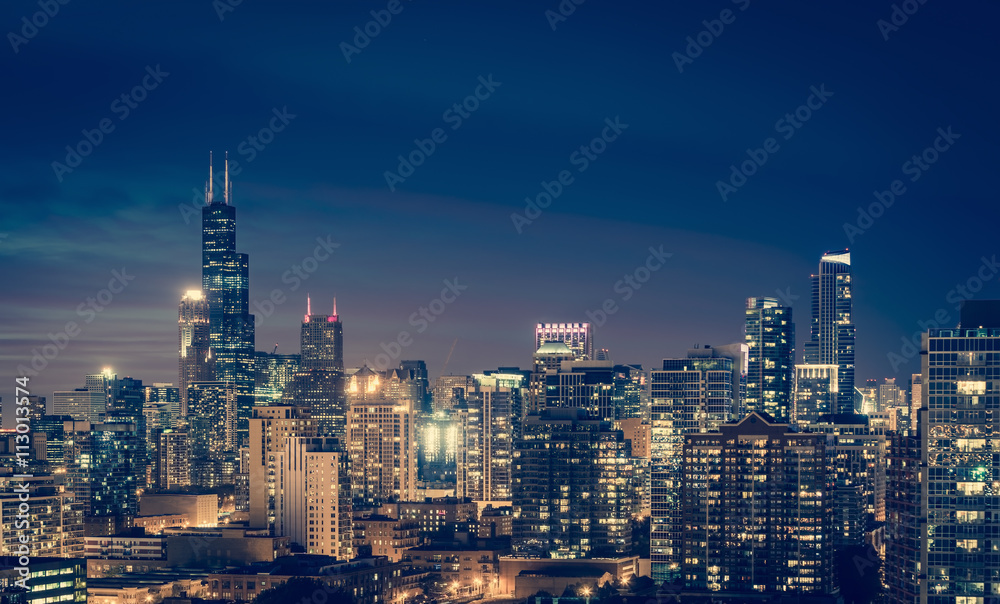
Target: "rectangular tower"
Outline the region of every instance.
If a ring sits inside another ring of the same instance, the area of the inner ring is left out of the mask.
[[[745,317],[745,339],[748,347],[747,390],[745,405],[746,412],[763,411],[780,423],[790,421],[792,401],[795,333],[791,307],[781,306],[775,298],[747,298]]]
[[[855,336],[856,331],[853,316],[851,257],[847,250],[825,253],[821,259],[818,273],[811,276],[812,286],[812,302],[811,339],[804,346],[804,360],[806,364],[830,364],[838,366],[838,387],[837,404],[834,413],[850,413],[854,410]]]

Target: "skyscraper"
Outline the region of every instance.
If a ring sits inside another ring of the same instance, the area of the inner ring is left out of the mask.
[[[236,209],[232,204],[231,185],[228,175],[228,161],[227,157],[224,182],[224,194],[222,200],[214,198],[211,161],[209,179],[206,189],[206,206],[202,208],[202,291],[209,305],[210,342],[216,365],[216,374],[213,380],[234,383],[236,392],[236,421],[237,447],[243,446],[248,438],[248,426],[253,403],[255,335],[254,317],[249,311],[249,255],[236,253]]]
[[[620,556],[631,552],[631,532],[629,524],[633,503],[632,463],[628,442],[620,430],[613,430],[607,422],[588,417],[584,408],[549,408],[526,418],[522,438],[515,443],[512,465],[513,547],[515,553],[565,559]]]
[[[663,360],[662,370],[651,371],[651,431],[652,447],[650,452],[651,506],[651,555],[652,577],[657,583],[672,581],[680,576],[683,548],[681,497],[682,459],[684,436],[716,430],[734,417],[734,384],[740,384],[733,358],[716,354],[710,349],[690,349],[688,358]]]
[[[178,359],[179,401],[179,418],[186,418],[188,413],[187,388],[190,383],[200,381],[211,381],[215,379],[215,361],[211,354],[211,333],[209,303],[200,290],[190,290],[184,294],[179,305],[178,320],[179,355]]]
[[[307,370],[343,371],[344,367],[343,352],[343,327],[336,310],[336,298],[333,302],[333,313],[328,315],[320,313],[316,314],[311,314],[311,300],[307,300],[307,309],[301,328],[301,352],[300,369]]]
[[[838,366],[838,386],[837,405],[832,413],[849,413],[854,410],[855,328],[853,317],[851,258],[847,250],[825,253],[821,259],[818,273],[811,276],[812,284],[812,303],[811,338],[804,346],[804,360],[806,364],[830,364]]]
[[[236,407],[237,397],[235,385],[229,382],[211,381],[213,382],[194,382],[188,385],[189,417],[189,446],[192,485],[214,487],[228,482],[234,465],[237,451],[236,440]]]
[[[481,496],[484,501],[509,501],[511,496],[511,461],[515,431],[515,420],[519,424],[522,390],[527,383],[524,374],[488,371],[472,376],[476,386],[473,399],[469,404],[478,407],[481,420],[478,425],[482,432],[475,440],[482,444],[478,462],[482,464],[482,481]]]
[[[590,323],[537,323],[535,330],[535,343],[534,350],[538,350],[546,342],[564,342],[573,352],[577,360],[586,360],[594,358],[592,327]]]
[[[137,490],[139,474],[134,464],[137,453],[138,437],[134,423],[102,423],[94,424],[84,421],[72,421],[65,424],[66,443],[64,449],[67,466],[68,483],[77,500],[83,503],[85,520],[88,525],[88,534],[108,534],[104,531],[130,527],[138,508]]]
[[[299,370],[285,388],[282,398],[284,404],[308,406],[312,408],[312,417],[316,422],[319,436],[330,436],[346,439],[348,409],[345,392],[343,356],[343,337],[342,324],[336,312],[336,300],[333,301],[333,315],[311,314],[311,300],[307,299],[307,310],[301,326],[301,356]]]
[[[792,317],[792,308],[780,305],[776,298],[747,298],[745,317],[745,340],[748,347],[747,388],[745,412],[762,411],[779,422],[786,422],[791,419],[794,361],[795,332]]]
[[[918,430],[922,468],[915,468],[906,458],[907,443],[901,439],[896,448],[901,452],[890,472],[896,488],[898,479],[915,470],[920,487],[914,494],[912,485],[898,485],[903,492],[886,505],[889,516],[886,577],[893,577],[890,593],[893,602],[991,602],[1000,592],[1000,558],[993,553],[997,539],[997,523],[1000,504],[997,481],[1000,476],[1000,458],[996,453],[996,410],[1000,405],[996,383],[1000,368],[1000,300],[963,302],[959,328],[932,328],[922,336],[922,405]],[[908,554],[920,562],[917,567],[907,561],[905,551],[910,536],[918,535],[919,551]],[[912,495],[915,500],[911,503],[903,494]]]
[[[348,430],[352,488],[355,502],[364,505],[415,500],[417,491],[417,455],[415,402],[410,399],[390,399],[385,394],[383,376],[365,366],[349,378],[348,394],[350,405]]]
[[[788,424],[774,423],[767,416],[754,412],[735,423],[722,425],[719,431],[685,435],[683,450],[682,496],[682,571],[687,589],[705,592],[731,592],[751,594],[760,592],[825,593],[835,592],[832,517],[833,508],[824,435],[793,432]]]

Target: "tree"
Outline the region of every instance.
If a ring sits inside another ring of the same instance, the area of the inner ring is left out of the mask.
[[[252,604],[352,604],[353,600],[349,594],[341,590],[334,590],[321,581],[311,578],[296,577],[281,585],[264,591],[256,597]],[[322,593],[326,598],[320,596],[314,597],[318,593]]]

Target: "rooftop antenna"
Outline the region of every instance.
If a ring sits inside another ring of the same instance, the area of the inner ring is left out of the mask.
[[[213,196],[213,172],[212,151],[210,151],[210,168],[209,172],[210,176],[208,181],[206,184],[206,204],[211,204]]]
[[[231,202],[231,189],[230,180],[228,174],[228,150],[225,153],[225,182],[224,199],[226,204],[229,205]]]
[[[337,320],[338,316],[337,311],[336,296],[334,296],[333,301],[333,316],[335,321]]]

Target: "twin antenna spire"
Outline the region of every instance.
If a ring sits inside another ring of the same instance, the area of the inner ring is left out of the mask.
[[[213,187],[214,183],[213,172],[213,163],[212,152],[210,151],[209,179],[206,185],[205,200],[207,205],[211,204],[213,200]],[[228,173],[228,150],[225,154],[225,168],[224,191],[224,203],[228,205],[232,202],[231,195],[232,188]]]
[[[307,309],[306,316],[307,318],[312,315],[311,310],[311,296],[307,293]],[[337,312],[336,298],[334,295],[333,302],[333,314],[334,320],[337,320],[338,315]]]

